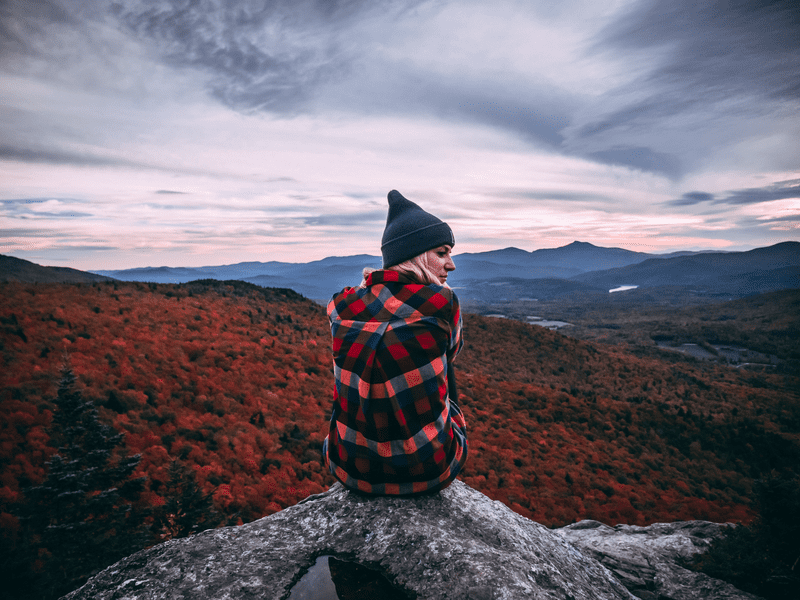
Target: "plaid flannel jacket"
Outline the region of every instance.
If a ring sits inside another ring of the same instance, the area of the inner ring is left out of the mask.
[[[347,487],[369,494],[402,495],[437,491],[449,485],[464,465],[467,455],[466,423],[456,400],[448,397],[448,372],[463,343],[460,307],[455,293],[448,287],[437,285],[420,285],[393,270],[379,270],[368,275],[365,288],[347,288],[333,297],[328,306],[328,315],[331,323],[335,386],[329,433],[323,444],[323,455],[330,472]]]

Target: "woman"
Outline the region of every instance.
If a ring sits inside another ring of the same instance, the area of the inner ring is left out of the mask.
[[[388,195],[389,211],[382,241],[383,270],[365,270],[363,283],[357,288],[348,287],[333,297],[328,306],[333,342],[335,386],[330,429],[323,445],[323,457],[331,473],[347,487],[370,495],[405,495],[436,492],[447,487],[461,470],[467,458],[466,424],[458,404],[452,362],[462,347],[460,307],[455,293],[446,285],[447,274],[455,268],[450,255],[455,242],[450,226],[393,190]]]

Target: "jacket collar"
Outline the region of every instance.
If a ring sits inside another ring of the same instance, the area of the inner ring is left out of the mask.
[[[413,284],[417,283],[416,281],[406,275],[402,274],[390,269],[381,269],[369,273],[366,278],[366,285],[369,286],[376,284],[392,282],[397,282],[403,284]]]

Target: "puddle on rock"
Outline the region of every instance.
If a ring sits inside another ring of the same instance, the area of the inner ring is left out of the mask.
[[[334,583],[331,578],[328,563],[329,555],[318,556],[315,564],[311,567],[293,587],[289,596],[289,600],[339,600]]]
[[[369,597],[390,600],[407,600],[409,597],[398,590],[379,572],[357,563],[341,560],[329,555],[322,555],[317,558],[316,562],[291,590],[289,600],[362,600]]]

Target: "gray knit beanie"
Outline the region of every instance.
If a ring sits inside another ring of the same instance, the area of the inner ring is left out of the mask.
[[[412,258],[429,250],[446,244],[454,247],[455,241],[453,233],[447,224],[436,217],[425,211],[413,202],[406,199],[397,190],[391,190],[388,195],[389,210],[385,229],[383,234],[381,248],[384,268],[390,267]]]

